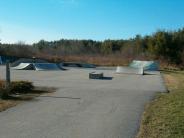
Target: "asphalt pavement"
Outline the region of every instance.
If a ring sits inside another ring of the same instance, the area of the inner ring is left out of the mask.
[[[159,72],[156,72],[152,75],[139,75],[117,74],[112,69],[97,69],[98,71],[103,72],[106,78],[102,80],[89,80],[89,73],[96,70],[90,69],[70,69],[66,71],[25,71],[11,70],[11,80],[26,80],[34,82],[34,85],[39,86],[56,87],[59,89],[54,93],[36,98],[34,100],[22,103],[17,106],[0,113],[0,138],[134,138],[138,131],[141,116],[144,110],[145,104],[152,100],[157,92],[166,92],[163,80]],[[5,67],[1,66],[0,69],[0,75],[3,79],[5,75]]]

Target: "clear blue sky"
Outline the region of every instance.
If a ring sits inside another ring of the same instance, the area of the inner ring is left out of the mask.
[[[19,41],[24,41],[27,43],[31,43],[39,41],[40,39],[51,40],[55,40],[63,38],[70,39],[92,39],[96,40],[113,39],[124,39],[133,37],[137,34],[145,35],[150,34],[154,32],[159,29],[174,30],[184,27],[184,0],[0,0],[0,36],[1,42],[15,43]]]

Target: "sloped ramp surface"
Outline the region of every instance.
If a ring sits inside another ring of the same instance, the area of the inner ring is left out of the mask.
[[[48,63],[46,60],[38,59],[24,58],[20,58],[22,59],[17,60],[11,64],[11,67],[15,67],[21,64],[22,63],[28,63],[32,64],[37,63]]]
[[[138,68],[124,67],[118,66],[116,70],[116,73],[119,74],[130,74],[143,75],[144,73],[143,68]]]
[[[12,69],[19,70],[33,70],[42,71],[51,70],[49,71],[53,70],[51,71],[62,70],[56,65],[58,64],[50,63],[20,63],[18,66],[14,67],[12,67]]]
[[[159,64],[157,62],[153,61],[142,61],[134,60],[129,66],[129,67],[138,69],[139,68],[143,67],[145,71],[158,71],[159,69]]]
[[[33,64],[29,63],[20,63],[18,66],[14,67],[12,67],[12,69],[19,70],[34,70],[35,69]]]
[[[34,63],[35,70],[39,71],[50,70],[62,70],[56,65],[58,64],[50,63],[36,63],[35,65]]]
[[[146,71],[148,75],[149,73],[154,74],[156,73],[154,72],[159,70],[159,64],[157,62],[153,61],[143,61],[133,60],[132,63],[130,63],[128,67],[122,67],[118,66],[116,70],[116,73],[131,74],[133,74],[144,75]]]

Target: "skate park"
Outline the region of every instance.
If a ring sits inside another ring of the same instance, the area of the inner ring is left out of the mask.
[[[19,105],[0,114],[1,121],[0,119],[1,128],[0,132],[2,137],[6,136],[8,137],[12,137],[16,134],[17,137],[24,137],[25,135],[29,138],[36,137],[54,137],[61,136],[65,138],[71,137],[69,138],[83,137],[88,138],[107,137],[131,137],[135,136],[138,130],[141,117],[145,104],[151,100],[155,96],[157,92],[164,92],[166,91],[163,79],[155,64],[139,64],[134,68],[129,66],[127,67],[101,67],[91,68],[73,67],[73,62],[71,66],[60,66],[66,70],[59,69],[58,64],[52,63],[36,63],[43,65],[38,69],[36,69],[35,63],[20,63],[16,66],[11,68],[11,80],[25,80],[33,82],[35,86],[41,86],[54,87],[58,88],[56,92],[51,95],[44,97],[41,96],[32,101]],[[101,78],[95,79],[89,79],[89,75],[92,71],[97,73],[95,75],[102,71],[104,77],[110,77],[113,79],[105,79]],[[139,72],[143,67],[148,68],[144,71],[155,73],[150,75],[145,75]],[[0,72],[5,78],[5,66],[0,66]],[[19,68],[24,66],[27,67],[34,66],[34,68],[29,69]],[[132,71],[127,72],[131,67]],[[11,133],[7,132],[11,129]]]

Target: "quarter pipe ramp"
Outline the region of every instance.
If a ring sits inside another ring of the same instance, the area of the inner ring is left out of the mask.
[[[45,71],[50,71],[48,70],[52,71],[61,70],[57,65],[58,64],[50,63],[20,63],[18,66],[14,67],[12,67],[12,69],[19,70],[30,70]]]
[[[17,70],[34,70],[35,69],[32,63],[20,63],[18,66],[14,67],[12,67],[12,69]]]

